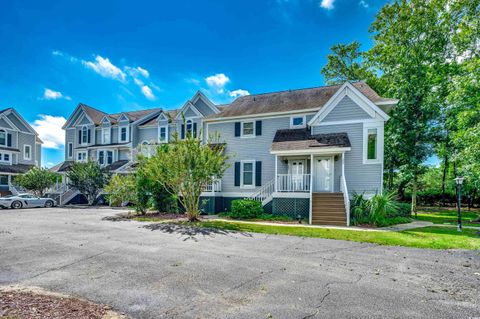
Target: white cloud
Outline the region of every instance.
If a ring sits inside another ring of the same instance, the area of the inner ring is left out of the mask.
[[[127,73],[133,77],[137,77],[140,75],[144,77],[144,78],[148,78],[150,75],[149,71],[141,67],[135,67],[137,68],[126,66],[124,69]]]
[[[62,128],[66,121],[66,119],[62,116],[54,116],[50,115],[40,114],[38,119],[35,120],[31,125],[39,135],[40,139],[45,143],[42,146],[46,148],[57,149],[64,145],[65,134]]]
[[[141,79],[135,78],[134,79],[135,84],[137,84],[139,86],[143,86],[144,85],[143,81],[139,80]]]
[[[224,87],[230,80],[225,74],[221,73],[204,78],[207,84],[207,85],[216,89],[218,93],[223,93],[224,91]]]
[[[62,93],[58,91],[56,91],[46,88],[44,92],[43,98],[47,100],[52,100],[59,99],[63,97]]]
[[[146,85],[145,85],[141,87],[141,90],[145,97],[150,100],[154,100],[155,98],[155,97],[151,89],[151,88]]]
[[[320,4],[320,8],[321,7],[328,10],[332,10],[334,8],[334,4],[335,0],[321,0]]]
[[[121,69],[116,66],[112,64],[108,58],[104,58],[98,55],[97,55],[94,61],[81,61],[86,67],[91,69],[97,73],[104,77],[113,79],[118,80],[125,83],[126,75]]]
[[[238,97],[249,95],[251,94],[246,90],[240,89],[236,89],[238,90],[230,91],[229,94],[230,96],[235,98]]]
[[[366,1],[362,0],[359,2],[359,5],[365,8],[368,8],[369,6],[369,5]]]

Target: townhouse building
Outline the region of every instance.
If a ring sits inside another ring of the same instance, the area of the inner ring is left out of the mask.
[[[244,96],[227,105],[216,105],[199,91],[178,110],[155,109],[109,114],[80,103],[65,124],[66,138],[65,162],[56,166],[56,171],[65,172],[73,161],[96,160],[114,173],[128,173],[134,171],[136,154],[140,145],[155,147],[162,143],[168,143],[175,131],[182,139],[189,132],[205,142],[214,134],[219,136],[220,142],[225,144],[225,152],[229,155],[231,164],[222,179],[208,186],[203,195],[203,210],[208,213],[229,210],[232,199],[249,198],[261,201],[266,211],[275,214],[307,219],[312,224],[349,225],[349,201],[353,193],[362,193],[369,196],[382,191],[383,177],[384,125],[389,118],[388,112],[399,101],[381,97],[364,82],[346,83],[342,85],[327,86]]]

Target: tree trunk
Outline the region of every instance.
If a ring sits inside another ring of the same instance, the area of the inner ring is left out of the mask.
[[[414,173],[413,181],[412,182],[412,186],[411,211],[412,214],[415,214],[415,218],[417,218],[417,192],[418,188],[417,181],[417,175],[418,174]]]
[[[442,206],[445,207],[446,205],[446,197],[445,199],[446,192],[445,187],[446,189],[446,177],[448,170],[448,156],[447,151],[444,157],[444,165],[442,179]]]

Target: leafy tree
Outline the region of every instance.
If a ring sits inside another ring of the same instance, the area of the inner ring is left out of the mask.
[[[89,161],[84,163],[80,162],[74,162],[67,174],[69,186],[76,189],[86,197],[89,205],[92,205],[104,186],[108,183],[110,177],[107,171],[96,162],[92,161]]]
[[[17,176],[15,179],[15,183],[29,191],[33,192],[36,196],[43,197],[46,190],[54,185],[59,175],[52,172],[45,168],[34,167],[25,173],[25,174]]]
[[[440,103],[433,93],[437,88],[435,78],[439,69],[445,64],[445,52],[448,42],[448,26],[441,14],[445,9],[445,1],[441,0],[424,1],[420,0],[398,0],[383,7],[378,14],[370,30],[374,35],[375,44],[369,53],[369,59],[377,68],[383,72],[382,78],[385,82],[387,94],[400,100],[399,104],[394,108],[391,121],[387,124],[388,145],[396,150],[395,154],[401,169],[409,173],[412,190],[412,212],[416,214],[416,196],[418,189],[418,179],[424,168],[423,163],[432,153],[432,143],[435,134],[434,125],[439,116]]]
[[[380,93],[383,91],[381,79],[377,77],[375,72],[371,68],[366,60],[366,53],[359,50],[361,45],[357,40],[349,44],[336,44],[331,47],[332,54],[327,55],[327,63],[320,71],[328,85],[341,84],[347,81],[365,81],[375,90]]]
[[[151,180],[160,184],[174,197],[178,196],[180,203],[184,206],[187,216],[190,221],[196,220],[200,214],[199,207],[200,195],[207,185],[216,179],[220,179],[228,167],[226,161],[228,158],[224,153],[224,149],[221,144],[213,143],[219,140],[211,138],[208,143],[204,144],[197,138],[188,133],[186,138],[181,141],[176,134],[173,138],[173,142],[157,149],[157,153],[152,157],[147,160],[143,169],[147,177]]]
[[[131,202],[135,202],[136,185],[135,176],[131,174],[125,175],[116,174],[111,178],[107,184],[104,189],[107,194],[112,206],[120,206],[124,203]]]

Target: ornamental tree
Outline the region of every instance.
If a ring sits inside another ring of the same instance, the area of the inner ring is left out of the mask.
[[[108,171],[100,166],[97,162],[89,161],[84,163],[75,161],[67,173],[68,181],[68,185],[73,188],[76,189],[86,197],[89,205],[93,205],[95,200],[103,188],[108,182],[110,177]]]
[[[218,138],[210,138],[208,143],[202,143],[200,139],[189,134],[186,135],[185,139],[179,139],[177,134],[175,134],[171,143],[158,148],[156,154],[150,158],[146,159],[142,169],[148,179],[161,185],[174,197],[178,197],[180,202],[184,207],[188,218],[191,222],[197,220],[200,213],[199,208],[200,196],[207,185],[222,177],[225,171],[230,166],[226,162],[228,158],[224,153],[224,145],[217,143]]]
[[[15,179],[15,183],[29,191],[33,192],[36,196],[43,197],[46,190],[54,185],[58,177],[58,174],[51,172],[45,168],[34,167],[25,173],[25,174],[17,176]]]

